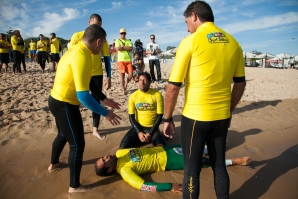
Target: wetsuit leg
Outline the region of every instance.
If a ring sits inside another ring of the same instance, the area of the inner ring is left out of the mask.
[[[97,102],[100,103],[101,99],[100,99],[102,92],[103,76],[101,75],[97,75],[99,76],[92,76],[90,82],[89,86],[92,93],[92,95]],[[94,112],[92,112],[93,123],[93,127],[94,127],[98,128],[99,126],[100,119],[100,115]]]
[[[152,135],[151,141],[154,146],[159,145],[161,145],[166,146],[166,142],[164,138],[159,129],[157,129]]]
[[[139,139],[138,135],[135,130],[134,128],[131,128],[125,135],[122,140],[120,144],[120,145],[119,149],[130,148],[135,147],[135,146],[137,143]]]
[[[55,99],[50,96],[49,99],[49,107],[51,112],[54,116],[56,121],[58,130],[58,134],[53,143],[52,156],[52,160],[50,161],[56,162],[61,153],[62,150],[65,144],[65,139],[69,144],[70,151],[69,149],[68,163],[70,171],[70,187],[75,188],[80,186],[80,175],[82,164],[83,154],[85,145],[83,124],[81,116],[78,105],[72,105],[68,103],[62,102]]]

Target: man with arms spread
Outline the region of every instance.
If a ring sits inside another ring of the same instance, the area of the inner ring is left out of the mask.
[[[162,135],[159,129],[159,126],[162,120],[164,104],[162,95],[156,90],[150,88],[151,78],[149,74],[145,72],[139,74],[139,79],[138,83],[139,89],[130,95],[128,105],[128,111],[129,117],[132,127],[126,134],[123,138],[120,144],[120,149],[134,147],[138,140],[142,142],[152,142],[154,146],[165,146],[166,144],[165,140]]]
[[[89,85],[91,77],[92,66],[91,62],[91,54],[99,54],[101,51],[106,39],[106,31],[97,25],[90,25],[85,31],[81,42],[69,49],[59,62],[53,87],[50,94],[48,102],[51,113],[54,115],[58,131],[58,133],[53,143],[52,149],[51,164],[47,169],[50,173],[63,165],[59,162],[60,155],[67,141],[69,144],[69,149],[68,163],[70,171],[70,181],[69,192],[85,192],[88,188],[80,184],[80,173],[82,165],[83,154],[85,145],[83,124],[79,108],[80,103],[91,110],[106,117],[106,119],[114,125],[119,124],[119,119],[121,119],[118,115],[114,114],[112,110],[108,110],[101,106],[89,93]]]
[[[33,39],[32,37],[29,44],[29,48],[30,52],[31,61],[34,60],[32,61],[36,62],[36,44],[33,40]]]
[[[56,37],[56,34],[54,33],[50,33],[50,42],[51,60],[53,65],[53,69],[54,73],[56,70],[56,66],[58,63],[60,59],[59,51],[59,47],[60,45],[59,41]]]
[[[128,83],[129,83],[133,76],[133,67],[131,63],[130,51],[133,49],[133,46],[130,40],[128,39],[126,39],[126,30],[123,28],[121,28],[119,32],[120,36],[120,38],[116,39],[115,42],[115,48],[117,49],[118,53],[118,67],[120,74],[120,81],[123,91],[123,95],[125,95]],[[126,82],[125,81],[125,73],[129,74],[128,75]]]
[[[158,53],[160,53],[161,52],[159,44],[155,42],[155,35],[151,34],[150,37],[151,42],[147,44],[146,50],[146,54],[149,54],[149,63],[150,73],[152,78],[152,82],[156,81],[155,75],[154,72],[154,64],[156,67],[157,76],[157,80],[159,83],[163,83],[163,81],[161,79],[161,74],[159,58]]]
[[[151,172],[163,171],[168,170],[183,170],[184,166],[182,151],[180,145],[172,145],[170,146],[161,147],[145,148],[138,148],[122,149],[117,151],[115,155],[109,155],[98,159],[95,164],[95,170],[97,175],[101,176],[105,176],[110,175],[116,170],[122,177],[125,181],[135,188],[144,191],[166,191],[181,192],[182,188],[182,185],[177,183],[171,183],[167,182],[163,183],[147,182],[138,175]],[[249,157],[245,157],[241,158],[234,158],[226,160],[227,166],[234,165],[247,165],[251,161]],[[199,167],[208,167],[210,164],[208,158],[204,157],[202,163]]]
[[[0,73],[2,69],[2,65],[4,65],[5,72],[7,72],[9,60],[9,52],[10,46],[9,42],[5,39],[5,36],[2,32],[0,35]]]
[[[195,1],[189,5],[184,13],[188,30],[192,34],[182,40],[177,50],[174,65],[173,65],[166,91],[165,100],[164,127],[164,135],[171,138],[175,130],[174,124],[172,120],[172,115],[182,83],[185,82],[185,102],[182,113],[181,130],[181,142],[185,165],[183,187],[183,198],[199,198],[199,179],[203,153],[205,142],[207,143],[210,161],[214,173],[215,187],[217,198],[229,198],[229,177],[225,167],[226,138],[231,118],[231,114],[242,96],[246,84],[245,79],[244,65],[242,49],[235,39],[223,30],[215,26],[213,13],[209,5],[203,1]],[[231,94],[231,85],[232,79],[234,82],[233,89]]]
[[[14,30],[13,32],[13,36],[11,38],[11,42],[13,53],[13,58],[14,62],[13,67],[13,72],[21,73],[20,63],[21,61],[21,45],[24,45],[24,43],[19,30]]]
[[[119,104],[108,98],[104,95],[102,91],[103,77],[103,71],[102,66],[101,53],[104,55],[105,67],[106,69],[107,79],[105,83],[105,88],[108,89],[111,87],[111,63],[107,40],[105,42],[102,50],[100,54],[95,55],[93,54],[91,55],[92,63],[92,77],[90,83],[90,89],[95,100],[96,100],[99,104],[101,100],[104,104],[113,108],[119,109]],[[98,131],[99,124],[100,120],[100,115],[94,112],[92,112],[93,122],[93,136],[97,137],[98,139],[102,140],[106,137],[103,135],[101,136]],[[74,45],[80,42],[82,39],[84,32],[85,31],[81,31],[81,32],[74,33],[70,41],[69,48],[69,49]],[[92,14],[89,19],[88,22],[88,26],[94,24],[95,24],[101,27],[102,25],[102,18],[97,14]]]
[[[37,43],[38,55],[37,53],[38,59],[38,63],[39,63],[41,67],[43,72],[44,72],[45,68],[45,63],[48,58],[47,57],[47,51],[48,41],[44,40],[44,38],[43,34],[40,34],[39,36],[40,40]]]

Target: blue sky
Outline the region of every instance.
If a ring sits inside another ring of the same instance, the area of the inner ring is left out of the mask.
[[[148,1],[142,0],[83,0],[79,1],[75,0],[66,0],[62,1],[54,0],[0,0],[0,32],[6,32],[9,28],[21,30],[21,33],[24,38],[35,36],[36,37],[41,33],[48,36],[50,32],[55,32],[58,37],[69,39],[73,33],[83,30],[87,27],[87,22],[91,14],[96,13],[100,14],[103,19],[103,27],[106,31],[108,35],[107,39],[110,44],[114,39],[119,37],[118,33],[120,28],[126,28],[127,32],[127,37],[134,41],[139,38],[145,45],[150,42],[149,38],[150,34],[156,34],[156,41],[161,45],[161,49],[165,50],[167,46],[178,46],[180,42],[188,34],[183,13],[186,8],[192,1],[188,0],[152,0]],[[244,51],[258,50],[264,53],[266,52],[274,54],[285,53],[298,55],[298,0],[244,0],[240,1],[230,0],[207,0],[213,10],[215,18],[215,24],[231,34],[238,40]]]

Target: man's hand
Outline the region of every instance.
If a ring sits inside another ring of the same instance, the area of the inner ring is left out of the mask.
[[[139,131],[138,136],[141,142],[146,142],[146,136],[144,132],[140,132]]]
[[[163,132],[164,136],[169,138],[171,139],[174,137],[172,136],[175,132],[175,125],[173,121],[169,122],[164,122],[164,123],[163,127],[164,125]]]
[[[114,101],[112,100],[114,99],[105,98],[103,101],[103,102],[105,105],[110,107],[114,109],[120,109],[121,105],[118,103]]]
[[[181,193],[182,191],[182,184],[174,183],[172,183],[172,190],[170,191],[177,193]]]
[[[150,133],[146,133],[145,135],[146,137],[145,138],[146,142],[150,142],[151,138],[151,134]]]
[[[111,79],[112,78],[108,77],[105,82],[104,85],[105,89],[108,90],[111,88]]]
[[[119,119],[120,120],[122,120],[122,118],[114,113],[113,114],[113,110],[108,110],[108,114],[104,117],[113,125],[119,125],[120,123]]]

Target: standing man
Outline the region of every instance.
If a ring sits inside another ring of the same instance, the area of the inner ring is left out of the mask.
[[[151,42],[147,44],[146,50],[146,54],[150,55],[149,56],[149,63],[150,73],[152,78],[152,82],[155,82],[156,80],[154,72],[154,64],[156,67],[157,76],[157,80],[159,83],[163,83],[163,80],[161,80],[161,74],[159,58],[158,53],[160,53],[161,52],[159,44],[155,42],[155,35],[151,34],[150,37]]]
[[[172,119],[172,115],[178,96],[181,85],[185,81],[185,102],[182,113],[181,128],[181,142],[185,165],[183,185],[183,198],[198,198],[200,191],[199,179],[205,142],[207,143],[210,161],[214,175],[214,182],[217,198],[225,199],[229,197],[229,187],[230,183],[228,174],[225,167],[225,162],[226,140],[228,129],[230,125],[232,112],[241,98],[246,84],[245,77],[243,54],[241,47],[233,37],[215,25],[213,13],[211,8],[205,1],[195,1],[190,4],[185,11],[184,14],[188,30],[192,34],[182,40],[177,50],[175,61],[170,75],[165,97],[164,130],[164,135],[170,138],[175,131],[175,127]],[[232,79],[234,83],[232,93],[231,92],[231,85]]]
[[[102,115],[113,125],[118,125],[120,117],[118,115],[114,114],[112,110],[108,110],[101,106],[89,93],[89,85],[91,78],[92,65],[91,54],[99,54],[101,51],[106,39],[106,31],[97,25],[90,25],[85,31],[81,42],[71,48],[61,59],[58,66],[53,87],[50,94],[48,102],[51,113],[54,115],[58,131],[58,133],[53,143],[51,161],[48,171],[51,172],[62,166],[59,160],[60,155],[67,141],[69,145],[69,150],[68,163],[70,171],[70,184],[68,192],[70,193],[77,192],[85,192],[89,188],[80,184],[80,175],[85,145],[83,124],[79,108],[80,103],[92,111]]]
[[[122,28],[119,30],[120,38],[116,39],[115,42],[115,48],[117,49],[118,53],[118,67],[120,74],[120,81],[123,91],[123,95],[125,95],[128,83],[129,83],[133,76],[133,67],[131,63],[131,59],[130,52],[133,48],[133,46],[130,40],[128,39],[126,39],[126,29]],[[126,82],[125,81],[125,73],[129,74],[128,75]]]
[[[129,119],[131,123],[132,127],[126,134],[123,138],[120,144],[120,149],[135,147],[138,141],[145,143],[146,142],[151,142],[155,146],[166,146],[166,142],[159,129],[159,126],[162,121],[163,112],[164,106],[163,98],[160,92],[154,89],[150,89],[151,79],[149,73],[143,72],[139,74],[139,79],[138,83],[139,89],[130,95],[128,105],[128,109]]]
[[[40,65],[42,69],[43,73],[44,73],[45,65],[45,63],[47,59],[47,51],[48,41],[44,40],[44,38],[43,34],[40,34],[39,37],[40,40],[37,42],[38,56],[38,62]]]
[[[99,103],[101,101],[106,105],[119,110],[120,105],[112,100],[108,98],[104,95],[102,91],[103,81],[103,73],[101,55],[103,53],[105,65],[107,77],[105,84],[105,88],[108,90],[111,86],[111,64],[109,50],[107,41],[105,40],[101,53],[97,54],[91,54],[92,64],[92,75],[89,87],[95,100]],[[93,122],[93,136],[101,140],[105,139],[105,136],[99,134],[98,130],[100,119],[100,115],[95,112],[92,112]],[[102,19],[100,15],[96,14],[92,14],[88,21],[88,26],[94,24],[100,27],[102,26]],[[72,34],[74,35],[71,38],[69,48],[77,44],[81,41],[85,31],[83,31]]]
[[[5,67],[4,70],[5,68],[5,73],[7,73],[8,66],[9,60],[9,52],[10,46],[9,42],[5,39],[5,36],[2,32],[0,35],[0,73],[2,69],[2,65],[6,66]]]
[[[21,45],[24,45],[24,43],[19,30],[14,30],[13,32],[13,36],[11,38],[11,42],[13,53],[13,58],[14,62],[13,67],[13,72],[21,73],[20,63],[21,59]]]
[[[32,61],[36,62],[36,44],[33,40],[33,38],[31,38],[29,45],[30,55],[31,61],[34,60]]]
[[[57,71],[56,70],[56,66],[58,63],[60,59],[59,51],[59,47],[60,45],[59,41],[56,37],[56,34],[54,33],[50,33],[50,42],[51,46],[50,44],[51,59],[53,66],[53,72]]]

